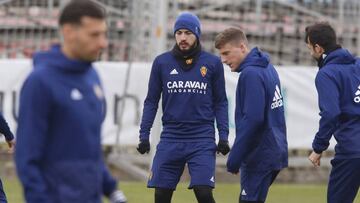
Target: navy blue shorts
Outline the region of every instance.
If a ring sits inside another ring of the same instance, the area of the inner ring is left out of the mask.
[[[159,188],[176,189],[176,187],[184,170],[185,164],[187,164],[191,178],[189,189],[192,189],[196,185],[204,185],[214,187],[215,179],[215,158],[216,146],[215,142],[175,142],[161,141],[157,146],[156,153],[153,162],[150,177],[149,175],[148,187],[153,188]]]
[[[242,169],[241,170],[241,186],[240,199],[246,201],[261,201],[265,202],[268,192],[269,188],[277,176],[280,170],[255,171]]]
[[[331,161],[332,167],[331,173],[330,175],[328,187],[327,196],[328,203],[352,203],[354,200],[358,191],[360,183],[360,158],[355,159],[334,159]]]

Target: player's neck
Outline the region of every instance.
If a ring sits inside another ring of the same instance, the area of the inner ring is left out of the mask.
[[[74,52],[71,48],[70,46],[65,43],[63,45],[62,43],[61,49],[62,53],[68,58],[70,59],[77,60],[78,58]]]

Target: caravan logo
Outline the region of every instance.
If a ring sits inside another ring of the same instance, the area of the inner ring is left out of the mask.
[[[276,85],[274,94],[273,101],[271,105],[271,109],[273,109],[283,106],[283,99],[282,99],[283,97],[282,96],[278,85]]]
[[[168,81],[166,85],[168,94],[169,93],[187,93],[202,94],[206,94],[207,87],[207,83],[206,82],[192,81]]]
[[[356,103],[360,103],[360,86],[359,84],[357,91],[355,93],[354,102]]]

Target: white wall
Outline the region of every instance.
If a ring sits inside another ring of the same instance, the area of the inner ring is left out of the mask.
[[[290,148],[310,148],[312,140],[318,128],[318,119],[317,94],[315,89],[314,80],[317,69],[313,67],[277,67],[278,72],[282,83],[282,90],[285,105],[288,134],[288,142]],[[138,141],[138,134],[143,102],[147,92],[147,85],[151,67],[151,63],[134,63],[131,70],[129,87],[128,92],[131,96],[126,98],[124,117],[123,124],[123,129],[120,133],[120,144],[125,145],[135,145]],[[107,116],[103,128],[103,144],[114,144],[116,139],[117,126],[114,122],[114,106],[115,97],[122,95],[125,81],[125,75],[128,67],[127,63],[99,62],[95,64],[103,83],[106,92],[107,104]],[[15,132],[16,126],[16,121],[12,113],[13,109],[17,109],[18,96],[14,108],[12,96],[13,92],[19,93],[23,81],[31,69],[31,60],[0,60],[0,92],[4,92],[3,112],[11,127]],[[229,72],[229,67],[225,66],[226,85],[229,102],[230,130],[230,140],[233,141],[234,137],[234,127],[235,91],[238,78],[238,74]],[[155,123],[155,125],[160,125],[160,123]]]

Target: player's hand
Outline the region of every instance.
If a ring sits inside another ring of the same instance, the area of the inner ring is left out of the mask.
[[[13,153],[15,148],[15,139],[11,139],[13,140],[8,140],[10,141],[6,140],[6,141],[8,145],[9,149],[8,151],[9,153]]]
[[[240,167],[233,164],[233,162],[229,161],[229,160],[228,158],[226,165],[228,173],[229,172],[232,174],[237,175],[239,173]]]
[[[319,167],[320,165],[321,155],[323,154],[319,154],[314,151],[313,151],[308,158],[312,163],[315,167]]]
[[[236,170],[230,169],[228,166],[227,170],[228,172],[234,175],[238,175],[239,173],[239,169]]]
[[[150,149],[150,145],[149,140],[140,140],[140,143],[138,145],[137,150],[140,154],[149,153]]]
[[[217,147],[217,151],[218,155],[220,153],[223,155],[225,155],[229,153],[230,149],[229,144],[227,140],[219,140]]]
[[[126,203],[127,201],[127,199],[123,192],[121,190],[117,190],[113,192],[110,196],[110,202],[113,203]]]

